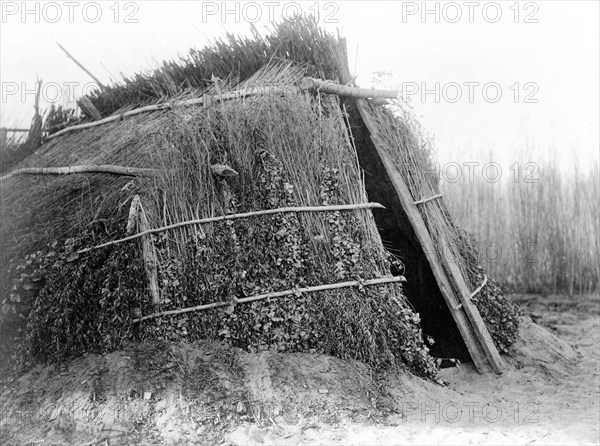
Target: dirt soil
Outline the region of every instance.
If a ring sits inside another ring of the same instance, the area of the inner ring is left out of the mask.
[[[401,444],[598,444],[600,433],[600,326],[599,295],[573,298],[562,296],[514,296],[529,316],[523,318],[519,341],[510,356],[505,356],[506,370],[502,375],[478,374],[470,363],[439,372],[445,386],[421,380],[400,371],[375,377],[364,364],[321,355],[265,353],[252,354],[217,343],[143,343],[107,355],[86,355],[64,364],[37,368],[6,384],[1,393],[0,445],[121,445],[232,444],[236,445]]]

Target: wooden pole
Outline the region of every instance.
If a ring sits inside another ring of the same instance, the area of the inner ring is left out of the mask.
[[[79,165],[77,166],[51,167],[37,168],[21,168],[0,177],[0,181],[18,175],[60,175],[90,173],[104,173],[127,176],[147,176],[158,173],[157,169],[148,168],[143,168],[113,165]],[[233,177],[239,175],[236,171],[225,165],[216,164],[209,167],[213,175],[224,177]]]
[[[80,165],[78,166],[52,167],[36,168],[21,168],[11,172],[1,177],[0,180],[4,180],[17,175],[63,175],[70,174],[93,173],[104,173],[127,176],[142,176],[154,174],[156,171],[155,169],[110,165]]]
[[[43,129],[43,120],[39,110],[40,96],[41,95],[42,81],[40,78],[37,83],[37,87],[35,100],[34,107],[35,112],[34,116],[32,120],[31,126],[26,138],[25,144],[27,152],[32,153],[40,147],[42,143]]]
[[[39,110],[40,97],[43,80],[42,79],[38,79],[34,106],[35,114],[35,115],[39,116],[40,115]]]
[[[50,135],[46,139],[50,139],[58,137],[72,131],[80,130],[94,127],[144,113],[165,110],[178,106],[201,105],[206,105],[234,99],[242,99],[246,97],[264,94],[284,94],[290,92],[298,92],[298,87],[252,87],[224,93],[217,95],[206,95],[202,97],[145,106],[114,115],[92,122],[70,126]],[[327,81],[311,78],[304,78],[299,85],[300,90],[318,90],[322,92],[358,98],[381,98],[398,99],[400,91],[389,90],[365,89],[338,84],[332,81]]]
[[[425,222],[400,172],[386,150],[380,138],[377,124],[364,100],[359,98],[355,102],[362,119],[366,126],[379,156],[394,187],[404,210],[414,230],[431,268],[439,288],[454,319],[470,354],[477,369],[481,374],[491,369],[498,374],[502,372],[502,363],[485,325],[482,325],[481,317],[471,301],[468,290],[457,266],[445,257],[441,259],[442,265],[438,260],[435,244],[428,230]],[[460,291],[457,296],[453,289],[453,283]],[[442,239],[437,243],[443,243]]]
[[[216,222],[221,221],[283,213],[308,212],[347,211],[361,209],[385,209],[384,206],[378,203],[362,203],[358,204],[307,207],[288,207],[271,209],[244,213],[223,215],[216,217],[211,217],[203,219],[185,221],[162,227],[148,230],[127,237],[80,250],[76,253],[80,254],[105,247],[133,240],[151,234],[159,233],[174,229],[181,227]]]
[[[490,334],[478,310],[471,300],[471,293],[461,272],[457,264],[452,260],[444,259],[444,262],[450,272],[449,276],[458,291],[458,295],[465,312],[471,323],[475,334],[480,341],[481,345],[492,368],[495,373],[500,374],[503,372],[504,366],[503,362],[494,344]],[[447,246],[443,237],[439,242],[443,246]]]
[[[93,79],[98,85],[101,90],[104,90],[106,87],[101,83],[99,79],[95,76],[76,59],[58,42],[56,41],[57,44],[66,55],[69,58],[79,67]]]
[[[334,94],[341,96],[366,99],[367,98],[379,98],[398,99],[401,95],[400,91],[394,90],[365,89],[346,85],[342,85],[332,81],[306,77],[301,80],[300,88],[304,90],[315,90],[323,93]]]
[[[387,277],[362,281],[350,281],[333,284],[321,285],[276,292],[267,293],[240,299],[234,299],[234,303],[248,303],[271,298],[275,298],[314,292],[358,286],[369,286],[399,282],[405,281],[405,277],[400,276],[394,277]],[[164,316],[177,315],[186,313],[199,311],[231,305],[231,301],[219,302],[180,309],[161,312],[149,315],[131,321],[135,323]]]

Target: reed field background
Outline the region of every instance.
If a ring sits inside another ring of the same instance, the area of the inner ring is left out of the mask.
[[[457,223],[475,236],[481,263],[491,276],[515,292],[540,293],[567,293],[571,295],[598,292],[600,272],[600,194],[599,190],[600,176],[597,160],[577,158],[569,154],[568,148],[543,147],[529,142],[524,147],[503,153],[500,161],[497,149],[471,149],[445,153],[436,168],[441,177],[441,188]]]

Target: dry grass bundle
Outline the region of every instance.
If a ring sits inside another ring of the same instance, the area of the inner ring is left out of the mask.
[[[61,177],[16,177],[0,182],[0,235],[2,252],[22,257],[26,254],[43,248],[58,237],[67,237],[81,232],[85,226],[96,219],[109,218],[120,203],[115,202],[120,190],[130,182],[131,178],[106,175],[72,175]],[[47,167],[105,163],[149,168],[144,138],[151,131],[158,131],[156,125],[161,119],[160,113],[152,116],[143,116],[128,121],[67,136],[58,141],[51,141],[21,163],[21,167]]]
[[[75,236],[79,248],[111,235],[86,230],[86,225],[108,219],[110,228],[124,227],[128,198],[138,193],[152,226],[224,214],[290,206],[361,203],[367,201],[360,169],[339,105],[321,104],[319,97],[298,93],[259,96],[201,107],[182,107],[63,137],[43,148],[28,164],[38,166],[110,163],[159,169],[159,175],[134,179],[96,175],[84,179],[77,175],[43,181],[28,196],[31,215],[39,215],[36,227],[22,228],[16,233],[28,248],[62,237]],[[363,210],[350,213],[282,214],[183,228],[156,237],[163,311],[231,299],[231,307],[144,322],[136,331],[118,331],[124,338],[217,339],[252,350],[319,351],[342,357],[359,359],[376,368],[405,365],[417,373],[431,377],[436,367],[424,344],[417,317],[405,300],[399,284],[330,291],[235,306],[232,298],[349,280],[365,280],[390,274],[390,262],[384,252],[371,213]],[[87,274],[83,268],[67,267],[70,275],[63,277],[60,269],[44,266],[50,275],[42,309],[37,303],[30,317],[28,339],[36,346],[31,351],[42,360],[55,360],[69,354],[110,349],[118,346],[113,335],[105,338],[93,320],[107,320],[104,312],[121,321],[125,314],[147,314],[155,311],[148,296],[139,295],[139,285],[124,277],[116,284],[107,285],[94,271],[112,271],[129,252],[112,246]],[[247,82],[267,86],[294,83],[305,74],[303,66],[273,63]],[[81,302],[72,283],[88,283],[91,315],[81,316]],[[210,164],[227,164],[240,174],[234,179],[221,179],[211,175]],[[116,306],[107,306],[105,295],[132,288],[129,300]],[[15,195],[23,192],[12,177],[5,186],[15,200],[2,202],[17,213]],[[64,311],[66,324],[53,325],[47,307]],[[48,193],[56,193],[54,208],[46,208],[42,201]],[[86,343],[74,342],[73,323],[85,335]],[[20,215],[1,230],[15,229],[25,222]],[[49,215],[61,203],[64,214]],[[89,323],[81,325],[72,315]],[[51,190],[42,190],[44,182]]]
[[[183,220],[205,218],[233,211],[246,212],[257,209],[256,197],[266,185],[260,183],[260,152],[266,152],[281,164],[282,174],[288,178],[290,190],[298,206],[314,206],[328,203],[323,201],[321,188],[329,172],[333,170],[343,186],[335,204],[359,203],[368,201],[364,190],[356,185],[362,183],[362,177],[353,148],[346,133],[344,120],[339,105],[325,109],[302,94],[291,93],[283,95],[278,94],[245,99],[241,102],[227,102],[211,108],[188,108],[169,114],[163,123],[163,131],[153,139],[150,154],[151,163],[161,169],[153,188],[164,191],[163,196],[152,195],[151,220],[155,226]],[[254,84],[280,85],[298,82],[306,72],[292,65],[275,64],[264,69],[243,85]],[[212,164],[226,164],[241,174],[233,182],[215,181],[207,167]],[[320,219],[310,213],[300,217],[310,233],[328,238],[328,234]],[[378,238],[370,212],[360,212],[361,228],[375,242]]]
[[[188,218],[203,218],[230,212],[246,212],[283,206],[307,206],[367,202],[355,151],[350,142],[339,106],[326,108],[317,99],[297,92],[283,95],[251,97],[239,102],[221,103],[212,107],[183,109],[169,114],[162,133],[153,139],[150,160],[161,169],[152,190],[165,192],[147,195],[149,216],[154,225],[169,224]],[[390,267],[370,213],[361,211],[347,215],[336,212],[325,214],[282,215],[183,229],[159,239],[160,273],[168,297],[164,310],[222,301],[232,295],[244,296],[333,282],[350,278],[369,278],[389,274]],[[233,306],[216,317],[212,314],[179,317],[176,331],[169,320],[143,327],[147,336],[227,339],[235,345],[252,349],[271,348],[296,351],[317,350],[343,357],[358,358],[378,368],[403,363],[422,374],[429,374],[434,368],[415,323],[418,319],[410,309],[396,286],[361,291],[352,290],[324,292],[317,296],[297,296],[267,303]],[[240,174],[233,180],[214,180],[207,167],[214,163],[228,164]],[[278,78],[269,68],[268,84],[277,85],[290,79],[289,67],[285,67]]]
[[[311,75],[327,79],[338,80],[340,71],[340,63],[344,54],[340,39],[319,28],[317,20],[311,16],[299,16],[277,23],[268,35],[262,36],[255,28],[251,38],[227,34],[226,38],[215,42],[212,46],[199,50],[191,49],[188,55],[178,60],[164,62],[160,68],[150,73],[141,73],[100,91],[96,91],[90,95],[90,100],[103,116],[107,116],[123,108],[160,101],[179,96],[183,90],[204,90],[211,87],[213,76],[234,82],[245,81],[270,62],[277,60],[295,61],[311,67]]]

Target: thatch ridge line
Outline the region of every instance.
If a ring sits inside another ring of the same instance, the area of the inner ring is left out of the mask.
[[[294,207],[286,207],[256,211],[236,214],[231,214],[215,217],[181,222],[140,232],[134,235],[77,251],[77,254],[81,254],[105,247],[129,241],[149,235],[163,232],[181,227],[237,219],[283,213],[313,212],[346,211],[362,209],[385,209],[385,207],[379,203],[359,203],[355,204],[320,206]]]
[[[239,299],[234,297],[233,301],[225,302],[218,302],[175,310],[170,310],[152,314],[133,320],[132,323],[138,323],[147,320],[164,316],[175,315],[232,305],[233,303],[238,304],[248,303],[271,298],[283,297],[293,295],[344,288],[359,286],[370,286],[390,283],[403,282],[406,280],[403,276],[396,276],[394,277],[387,277],[375,279],[351,281],[293,289],[277,292],[271,292]]]

